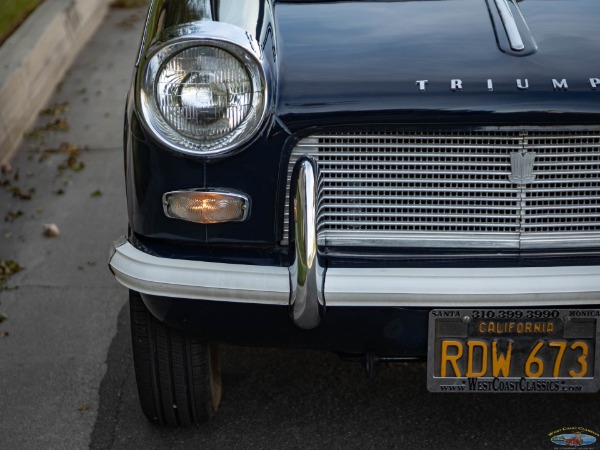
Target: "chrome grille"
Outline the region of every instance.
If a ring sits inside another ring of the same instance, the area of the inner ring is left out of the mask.
[[[478,131],[473,132],[424,132],[321,134],[302,139],[293,150],[289,163],[284,224],[284,244],[289,240],[289,185],[294,164],[302,155],[309,155],[317,161],[321,178],[318,217],[318,245],[352,246],[445,247],[453,248],[478,247],[524,248],[600,246],[600,133],[565,131]],[[510,182],[511,156],[514,152],[535,152],[534,181],[521,185]]]

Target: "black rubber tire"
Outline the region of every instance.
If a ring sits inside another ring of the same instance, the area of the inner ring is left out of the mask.
[[[221,381],[218,345],[204,341],[184,332],[166,326],[157,320],[145,306],[139,293],[130,290],[131,325],[134,363],[139,397],[142,410],[150,422],[159,425],[183,425],[200,424],[209,420],[217,410],[221,395]]]

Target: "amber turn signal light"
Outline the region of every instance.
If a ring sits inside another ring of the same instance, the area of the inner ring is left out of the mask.
[[[168,192],[163,195],[163,207],[166,216],[171,218],[184,220],[202,224],[211,224],[229,222],[239,222],[244,221],[248,218],[250,210],[250,199],[247,195],[240,192],[229,190],[209,189],[211,190],[189,190]]]

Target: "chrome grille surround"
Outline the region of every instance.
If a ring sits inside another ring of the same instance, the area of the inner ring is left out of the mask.
[[[288,165],[283,244],[289,242],[289,185],[294,164],[301,156],[308,154],[317,162],[320,175],[318,218],[318,244],[322,246],[475,248],[499,248],[514,249],[600,247],[600,132],[574,131],[526,131],[513,129],[506,131],[457,131],[324,133],[307,137],[299,141],[293,150]],[[523,185],[511,183],[511,155],[515,152],[535,152],[534,181]]]

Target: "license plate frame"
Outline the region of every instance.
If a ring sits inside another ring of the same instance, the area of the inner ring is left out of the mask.
[[[432,309],[429,316],[427,371],[427,387],[430,392],[479,393],[586,393],[597,392],[600,388],[600,353],[598,346],[600,335],[600,310],[580,308],[565,309],[553,308],[542,309],[530,308],[491,308],[455,309]]]

